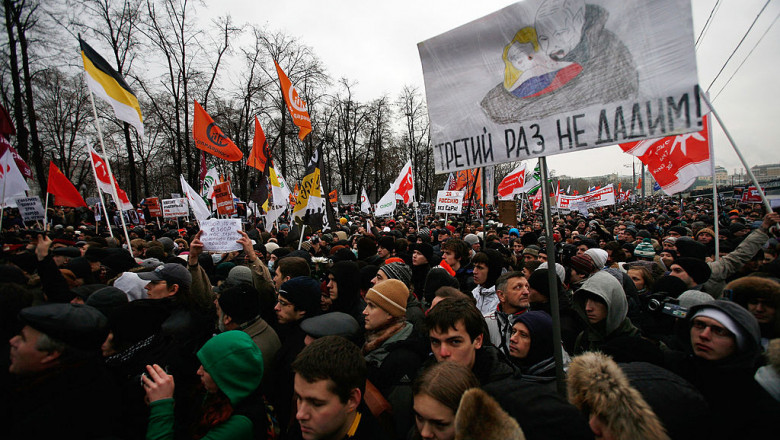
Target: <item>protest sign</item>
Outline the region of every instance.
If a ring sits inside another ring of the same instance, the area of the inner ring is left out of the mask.
[[[584,195],[570,196],[559,194],[557,206],[560,209],[578,210],[581,211],[596,207],[614,205],[616,201],[614,186],[611,184],[589,192]]]
[[[517,226],[517,205],[515,201],[511,200],[499,200],[498,203],[499,221],[505,225],[513,226]]]
[[[463,200],[465,192],[463,191],[438,191],[437,195],[435,212],[439,213],[460,214],[462,211]]]
[[[204,251],[219,252],[224,252],[237,251],[243,249],[242,245],[236,242],[242,236],[237,232],[241,230],[241,219],[209,219],[201,222],[200,226],[202,231],[200,239],[204,245]]]
[[[341,203],[344,204],[356,204],[357,202],[357,194],[342,194],[340,195]]]
[[[189,214],[189,206],[186,198],[176,198],[172,199],[162,199],[162,216],[165,218],[172,218],[188,216]]]
[[[33,197],[28,197],[16,198],[15,202],[24,222],[31,221],[35,221],[44,220],[44,216],[45,212],[40,199],[37,195]]]
[[[707,112],[699,98],[690,0],[660,0],[649,2],[624,2],[612,0],[528,0],[519,2],[418,44],[424,76],[436,172],[442,173],[641,140],[698,131],[702,128],[702,115]]]
[[[151,217],[162,217],[162,211],[160,205],[159,198],[155,197],[145,198],[147,208],[148,208]]]
[[[742,192],[741,202],[745,203],[762,203],[761,194],[755,186],[750,186]]]
[[[233,198],[229,182],[225,182],[220,184],[214,185],[213,189],[213,193],[216,200],[218,214],[231,216],[236,212],[235,207],[235,203]]]

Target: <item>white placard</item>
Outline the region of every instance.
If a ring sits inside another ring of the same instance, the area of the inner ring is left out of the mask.
[[[225,252],[243,250],[242,245],[236,242],[241,236],[238,231],[240,231],[242,227],[240,219],[211,219],[200,222],[202,233],[200,239],[204,245],[204,251],[219,252]]]
[[[437,196],[435,212],[439,213],[460,214],[462,211],[463,200],[465,193],[464,191],[438,191]]]
[[[699,96],[691,5],[690,0],[662,0],[629,2],[617,0],[524,0],[418,44],[424,76],[436,173],[442,173],[641,140],[698,131],[702,129],[702,117],[707,111]]]
[[[163,217],[167,218],[184,217],[189,215],[189,206],[188,202],[186,198],[176,198],[172,199],[165,199],[161,200]]]
[[[39,197],[35,196],[31,197],[16,198],[15,201],[18,209],[22,217],[23,221],[36,221],[43,220],[45,212]]]

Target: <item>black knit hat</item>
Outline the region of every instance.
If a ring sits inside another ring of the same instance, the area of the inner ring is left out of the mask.
[[[234,320],[235,323],[240,324],[251,320],[260,314],[260,302],[258,293],[251,284],[241,283],[220,291],[218,299],[218,303],[223,312]]]
[[[387,250],[392,252],[395,248],[395,239],[392,237],[388,236],[384,236],[380,238],[378,242],[378,246],[387,249]]]
[[[430,264],[433,264],[433,247],[428,243],[419,243],[414,245],[414,250],[420,252],[426,259]]]
[[[708,264],[704,261],[696,258],[685,257],[674,260],[674,264],[678,265],[698,284],[703,284],[710,278],[712,271]]]
[[[302,310],[306,312],[306,318],[320,314],[320,303],[321,293],[320,284],[314,279],[308,276],[297,276],[283,283],[279,291],[279,296],[283,297],[295,306],[297,310]]]

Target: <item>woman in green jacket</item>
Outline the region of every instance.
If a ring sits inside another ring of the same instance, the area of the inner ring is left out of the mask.
[[[236,439],[273,438],[273,431],[269,432],[268,414],[260,386],[264,367],[261,351],[246,333],[236,330],[222,333],[212,338],[198,351],[197,356],[202,364],[197,372],[205,390],[200,419],[193,428],[192,437],[208,439]],[[148,374],[141,377],[150,406],[150,412],[146,439],[174,439],[174,380],[159,365],[147,365]]]

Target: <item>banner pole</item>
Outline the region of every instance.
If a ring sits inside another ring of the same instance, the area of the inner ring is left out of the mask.
[[[710,156],[711,173],[713,189],[713,209],[714,219],[713,223],[714,229],[715,252],[714,259],[716,262],[720,259],[719,254],[720,250],[719,235],[719,216],[718,195],[715,168],[715,162],[713,142],[712,131],[712,126],[711,122],[708,126],[709,152]]]
[[[553,241],[551,211],[549,196],[548,170],[545,156],[539,158],[541,178],[542,204],[546,238],[548,273],[548,281],[550,296],[551,315],[553,323],[553,351],[555,363],[557,391],[561,396],[566,397],[566,389],[565,378],[563,368],[563,361],[561,339],[561,331],[560,320],[558,283],[555,262],[555,245]]]
[[[298,248],[296,249],[300,250],[302,245],[305,229],[306,226],[304,222],[301,226],[301,230],[300,235]]]
[[[46,231],[47,229],[48,206],[49,196],[49,192],[47,191],[45,199],[44,211],[43,230]]]
[[[769,213],[773,212],[771,205],[766,196],[762,188],[758,182],[755,176],[749,167],[745,159],[733,138],[720,117],[712,105],[712,104],[704,92],[700,90],[700,95],[702,99],[707,105],[710,108],[711,112],[715,117],[744,167],[746,172],[759,193],[766,209],[768,214]]]
[[[8,175],[4,175],[3,178],[2,202],[2,204],[0,204],[0,233],[2,230],[2,225],[4,217],[4,210],[6,202],[5,201],[5,196],[7,179]]]
[[[93,95],[91,89],[89,95],[93,112],[94,122],[96,128],[107,170],[109,175],[112,188],[112,195],[116,203],[127,244],[127,250],[132,258],[132,250],[130,246],[130,239],[123,213],[121,207],[121,203],[118,196],[116,185],[115,178],[111,169],[110,161],[106,153],[105,147],[99,122]],[[110,229],[110,223],[109,225],[109,231]]]

